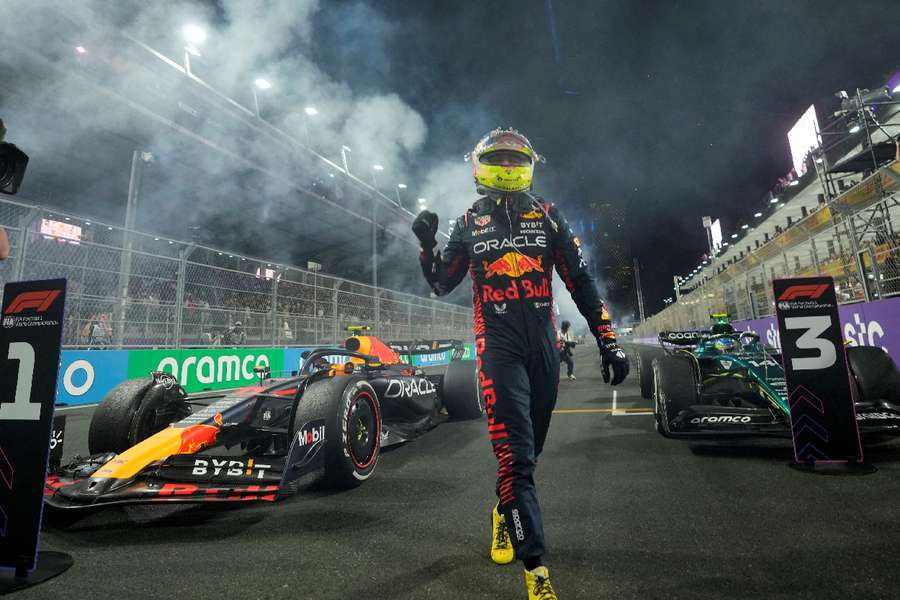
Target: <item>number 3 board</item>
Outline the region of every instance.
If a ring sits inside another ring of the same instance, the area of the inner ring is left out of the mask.
[[[782,349],[782,355],[787,382],[795,460],[800,463],[862,461],[862,453],[856,420],[853,396],[838,314],[834,282],[830,277],[779,279],[773,282],[777,317]]]

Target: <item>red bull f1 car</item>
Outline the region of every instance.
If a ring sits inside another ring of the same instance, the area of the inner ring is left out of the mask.
[[[153,372],[150,377],[124,381],[111,391],[94,411],[89,432],[89,455],[51,469],[45,488],[45,503],[57,509],[79,509],[118,504],[257,500],[273,501],[296,491],[304,484],[319,481],[334,487],[353,487],[370,478],[375,470],[382,447],[413,439],[447,418],[479,419],[485,410],[478,389],[474,361],[461,361],[462,345],[456,345],[453,359],[443,374],[426,375],[422,370],[401,362],[400,355],[371,335],[349,336],[343,349],[317,349],[306,354],[300,370],[287,377],[275,377],[263,370],[258,371],[259,383],[200,404],[192,400],[169,372]]]
[[[742,436],[790,436],[790,411],[787,399],[785,375],[779,354],[762,344],[757,334],[750,332],[735,332],[729,323],[719,322],[711,330],[661,332],[658,338],[663,351],[639,350],[641,393],[644,398],[653,400],[657,431],[666,438],[732,438]],[[879,347],[848,347],[847,352],[848,363],[856,389],[855,408],[860,434],[900,434],[900,373],[890,356]]]

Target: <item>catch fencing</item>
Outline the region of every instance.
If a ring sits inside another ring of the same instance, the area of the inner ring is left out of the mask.
[[[6,229],[11,246],[9,259],[0,263],[0,282],[65,277],[68,281],[63,344],[67,347],[122,348],[256,345],[265,346],[340,344],[348,325],[371,325],[375,334],[385,339],[470,339],[472,334],[471,309],[339,278],[304,269],[114,226],[66,213],[4,199],[0,203],[0,224]]]
[[[652,336],[660,331],[698,328],[708,325],[710,313],[725,310],[735,320],[753,320],[775,315],[772,281],[777,278],[826,275],[834,278],[839,303],[845,304],[883,299],[900,296],[900,163],[894,163],[877,171],[835,199],[786,229],[756,250],[714,275],[661,312],[645,320],[635,331],[637,335]]]

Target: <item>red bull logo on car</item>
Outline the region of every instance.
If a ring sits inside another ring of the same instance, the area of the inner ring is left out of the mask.
[[[493,262],[483,261],[483,265],[485,270],[485,277],[489,278],[496,275],[501,275],[511,277],[519,277],[526,273],[533,272],[544,272],[542,261],[543,257],[539,256],[534,258],[517,252],[508,252]]]

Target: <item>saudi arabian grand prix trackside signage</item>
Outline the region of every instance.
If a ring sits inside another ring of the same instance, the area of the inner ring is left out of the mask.
[[[798,463],[862,461],[862,453],[839,318],[833,280],[829,277],[779,279],[773,282],[777,317],[787,384],[795,458]]]
[[[55,388],[59,363],[66,280],[53,280],[7,283],[4,288],[2,318],[0,322],[0,567],[13,567],[18,571],[34,569],[43,503],[44,484],[46,477],[54,408]]]

